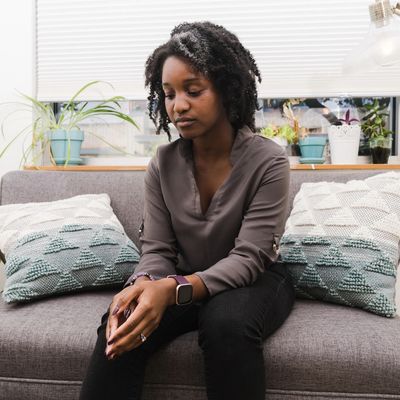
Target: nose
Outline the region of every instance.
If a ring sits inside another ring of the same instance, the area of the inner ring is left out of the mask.
[[[186,98],[184,94],[176,94],[175,96],[173,109],[176,114],[181,114],[187,111],[190,107],[190,105]]]

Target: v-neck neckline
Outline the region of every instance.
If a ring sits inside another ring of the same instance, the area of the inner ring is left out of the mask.
[[[235,166],[232,165],[228,175],[226,177],[221,184],[214,193],[208,205],[207,209],[203,212],[201,205],[201,196],[199,188],[195,177],[194,170],[194,164],[192,160],[192,168],[191,170],[194,182],[195,194],[196,198],[195,203],[196,201],[196,208],[198,212],[203,218],[207,219],[210,213],[210,208],[215,208],[218,200],[221,196],[224,188],[227,184],[231,177]]]
[[[230,155],[230,162],[232,167],[229,174],[215,192],[211,199],[207,209],[203,213],[201,206],[201,201],[200,192],[195,178],[192,148],[192,141],[181,138],[181,152],[188,164],[189,168],[188,167],[192,187],[194,194],[194,203],[195,213],[204,219],[208,219],[212,214],[221,198],[226,187],[231,180],[235,172],[235,167],[239,158],[244,150],[243,146],[246,141],[254,136],[253,132],[246,126],[238,130],[235,136]],[[246,143],[247,148],[248,143]]]

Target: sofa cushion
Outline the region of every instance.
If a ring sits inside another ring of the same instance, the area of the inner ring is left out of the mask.
[[[5,270],[6,274],[6,281],[3,297],[6,302],[26,301],[50,295],[108,286],[121,286],[132,273],[139,259],[138,249],[126,235],[122,226],[116,217],[110,205],[110,199],[107,193],[77,196],[59,201],[8,205],[0,206],[0,247],[6,258]]]
[[[400,397],[400,349],[397,345],[400,328],[400,318],[384,319],[371,313],[338,305],[298,299],[286,322],[265,342],[264,349],[266,365],[267,393],[285,395],[308,398],[323,393],[330,393],[341,398],[382,398],[383,394]],[[0,300],[0,321],[7,320],[7,324],[0,324],[0,399],[4,388],[11,388],[7,400],[21,399],[24,392],[37,393],[37,398],[46,399],[46,385],[65,387],[64,393],[60,388],[58,400],[77,398],[79,391],[96,339],[96,329],[115,292],[103,291],[76,294],[72,296],[48,298],[38,302],[23,304],[6,304]],[[184,398],[206,399],[202,355],[197,343],[197,332],[191,332],[178,338],[157,352],[149,361],[145,381],[144,399],[150,399],[152,393],[164,392],[163,399]]]
[[[282,260],[288,264],[299,297],[328,301],[362,308],[382,316],[391,317],[395,315],[395,294],[396,268],[399,260],[400,220],[400,174],[391,172],[378,175],[362,180],[355,180],[344,183],[328,182],[304,183],[294,200],[293,209],[287,221],[281,248]]]

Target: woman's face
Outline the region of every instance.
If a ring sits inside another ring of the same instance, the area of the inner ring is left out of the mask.
[[[179,58],[174,56],[169,56],[164,63],[162,74],[162,84],[165,96],[165,105],[168,116],[183,138],[188,139],[211,136],[216,133],[221,133],[222,129],[231,128],[223,106],[221,98],[214,87],[211,81],[206,78],[203,74],[197,72],[186,62]]]

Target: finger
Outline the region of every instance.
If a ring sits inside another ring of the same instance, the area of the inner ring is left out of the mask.
[[[131,303],[130,303],[127,308],[126,308],[117,315],[119,315],[118,322],[119,323],[115,323],[114,320],[115,319],[111,320],[110,333],[109,339],[111,337],[118,328],[120,326],[125,323],[135,308],[137,304],[135,301]]]
[[[120,319],[117,317],[113,317],[111,316],[109,320],[109,334],[108,341],[113,334],[118,328]]]
[[[106,330],[106,340],[107,342],[110,336],[110,327],[109,318],[107,319]]]
[[[117,341],[107,347],[107,355],[110,360],[122,354],[142,345],[156,328],[156,325],[153,323],[150,324],[146,321],[142,321],[136,328],[127,335],[121,338]]]
[[[111,337],[117,329],[120,326],[127,320],[134,309],[137,303],[133,302],[124,311],[117,320],[114,318],[109,318],[107,324],[107,330],[106,339],[107,345],[110,341]]]
[[[109,338],[108,343],[110,344],[117,341],[121,338],[127,335],[133,331],[137,325],[139,325],[145,317],[147,313],[148,309],[139,303],[134,309],[131,313],[128,319],[115,330],[113,331]]]
[[[110,336],[111,332],[111,322],[113,314],[114,313],[119,309],[118,302],[119,301],[117,297],[115,296],[112,302],[109,307],[108,311],[108,315],[106,329],[106,339],[108,340]]]
[[[126,335],[111,343],[111,345],[107,346],[107,355],[111,359],[127,351],[129,351],[143,344],[147,339],[154,331],[158,327],[158,323],[156,319],[144,318],[137,326]]]
[[[129,307],[124,310],[124,319],[127,320],[132,313],[136,307],[137,306],[137,302],[136,301],[132,301],[129,305]]]
[[[124,323],[134,309],[136,305],[136,302],[134,302],[129,305],[129,307],[124,310],[123,314],[120,315],[120,319],[119,317],[117,322],[115,318],[109,318],[107,322],[107,329],[108,335],[106,332],[106,339],[107,343],[106,345],[105,352],[106,356],[108,356],[110,352],[110,348],[108,344],[110,336],[115,332],[118,327],[119,326]]]
[[[139,292],[132,287],[130,287],[130,290],[123,293],[123,291],[118,295],[110,308],[110,313],[108,321],[109,325],[109,328],[107,340],[110,340],[111,337],[120,325],[124,323],[128,316],[127,312],[130,308],[131,304],[136,304],[135,300],[139,293]]]
[[[117,301],[116,296],[114,296],[113,300],[110,304],[108,308],[108,314],[106,328],[106,337],[107,341],[110,335],[110,320],[112,312],[112,310],[114,310],[118,300]]]
[[[132,339],[132,344],[129,350],[133,350],[132,349],[144,344],[155,330],[157,329],[158,325],[154,323],[154,321],[150,322],[152,323],[143,326],[143,328],[139,326],[138,325],[138,329],[134,331],[130,334]]]

